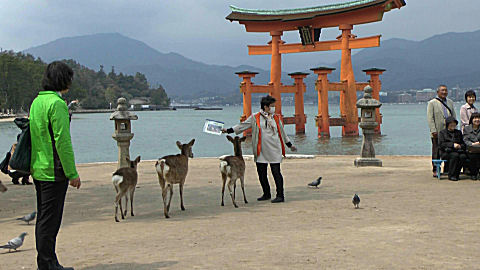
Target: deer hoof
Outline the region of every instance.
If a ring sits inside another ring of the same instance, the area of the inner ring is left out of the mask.
[[[223,203],[222,201],[221,206],[224,206],[224,202]]]
[[[248,204],[248,202],[249,201],[245,200],[245,204]]]
[[[131,216],[134,216],[134,213],[132,211]]]
[[[118,218],[116,217],[115,216],[115,221],[118,222],[119,222]]]
[[[238,205],[234,205],[235,208],[238,208]]]
[[[167,216],[169,215],[165,215],[165,219],[166,217],[167,219],[171,217]]]
[[[185,207],[182,206],[181,209],[183,211],[185,211]]]

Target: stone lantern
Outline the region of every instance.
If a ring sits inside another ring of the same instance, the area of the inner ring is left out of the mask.
[[[364,97],[358,100],[356,104],[357,108],[361,108],[361,121],[359,125],[361,129],[362,127],[363,139],[361,151],[361,157],[354,160],[355,166],[376,166],[381,167],[383,162],[379,159],[375,158],[375,152],[372,139],[375,129],[379,125],[375,118],[375,109],[381,107],[381,102],[377,100],[372,98],[372,87],[366,86],[364,89]]]
[[[132,139],[134,135],[131,131],[131,120],[137,120],[138,116],[132,113],[127,110],[127,103],[125,98],[122,97],[117,100],[117,109],[110,115],[110,120],[114,120],[115,124],[115,129],[112,138],[117,141],[117,145],[119,149],[118,156],[118,168],[130,166],[127,164],[126,157],[130,158],[129,153],[130,140]]]

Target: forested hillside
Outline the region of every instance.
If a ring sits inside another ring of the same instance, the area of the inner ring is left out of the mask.
[[[108,108],[110,103],[115,104],[118,97],[122,96],[128,99],[139,97],[145,97],[150,98],[151,104],[168,106],[170,101],[163,87],[151,88],[145,75],[137,72],[134,76],[121,73],[117,73],[112,69],[107,75],[102,66],[98,72],[83,66],[73,60],[64,60],[74,71],[74,79],[69,93],[64,97],[68,100],[79,99],[81,107],[87,109]],[[36,58],[29,54],[18,53],[10,51],[0,52],[0,109],[10,109],[27,111],[31,103],[36,96],[41,87],[41,81],[46,65],[40,58]]]

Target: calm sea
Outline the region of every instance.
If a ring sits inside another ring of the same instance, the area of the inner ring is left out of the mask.
[[[175,143],[178,140],[185,143],[193,138],[197,139],[193,148],[194,157],[216,157],[234,152],[232,144],[226,140],[225,135],[219,136],[206,134],[202,132],[205,119],[223,120],[228,128],[237,123],[242,112],[242,107],[226,107],[221,111],[197,111],[191,110],[134,112],[138,115],[138,120],[133,121],[132,128],[135,135],[131,143],[130,152],[131,156],[141,155],[143,159],[154,159],[169,154],[175,154],[179,152]],[[375,150],[378,155],[430,155],[431,147],[426,119],[426,104],[385,104],[380,108],[384,118],[382,129],[382,135],[375,137]],[[118,152],[116,143],[112,138],[114,126],[113,121],[109,121],[109,114],[74,114],[71,124],[71,130],[76,160],[79,163],[110,161],[116,161]],[[331,127],[331,139],[318,139],[314,118],[318,108],[313,105],[305,106],[307,117],[306,135],[295,135],[294,125],[285,126],[287,133],[297,147],[299,154],[339,155],[359,155],[362,138],[358,137],[341,138],[341,127]],[[11,146],[20,130],[12,123],[0,123],[0,151],[1,159]],[[292,116],[294,112],[294,106],[283,106],[283,113],[287,116]],[[338,105],[330,105],[330,113],[332,117],[338,117],[339,113]],[[244,154],[251,154],[251,145],[248,140],[244,145]],[[461,104],[454,104],[457,112]]]

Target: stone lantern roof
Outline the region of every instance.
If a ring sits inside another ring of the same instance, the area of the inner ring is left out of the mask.
[[[364,89],[364,97],[358,100],[356,104],[357,108],[366,109],[373,109],[381,107],[382,103],[381,102],[377,100],[372,98],[372,92],[373,90],[371,86],[366,86]]]
[[[110,120],[137,120],[138,118],[138,116],[132,113],[127,110],[127,103],[125,98],[119,98],[117,101],[117,108],[110,116]]]

